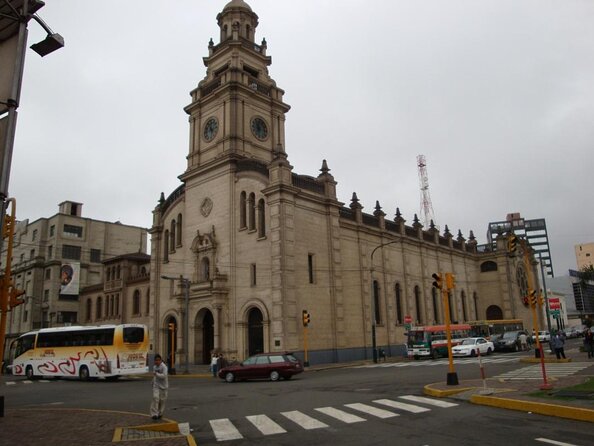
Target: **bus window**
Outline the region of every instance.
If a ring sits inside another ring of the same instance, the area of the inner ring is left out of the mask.
[[[123,331],[123,335],[124,343],[140,343],[144,341],[144,337],[145,333],[144,327],[124,327]]]
[[[22,355],[22,354],[31,349],[34,348],[35,336],[36,335],[29,335],[27,336],[23,336],[22,338],[18,339],[16,348],[15,353],[15,357]]]

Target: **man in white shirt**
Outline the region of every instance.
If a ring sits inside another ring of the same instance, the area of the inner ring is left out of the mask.
[[[152,419],[156,420],[161,418],[163,414],[168,394],[168,370],[166,365],[159,354],[156,354],[154,359],[153,378],[152,384],[153,390],[153,396],[150,408],[150,412]]]

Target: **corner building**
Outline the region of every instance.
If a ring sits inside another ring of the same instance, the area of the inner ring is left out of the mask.
[[[425,231],[416,217],[410,227],[397,209],[394,221],[387,220],[378,202],[372,215],[364,213],[355,193],[348,207],[337,200],[336,182],[324,159],[318,177],[295,174],[285,151],[285,116],[290,108],[283,100],[284,92],[269,75],[266,41],[255,42],[258,17],[243,0],[232,0],[217,17],[221,37],[216,45],[211,38],[205,60],[206,76],[191,93],[192,102],[184,109],[189,114],[190,140],[186,171],[180,177],[182,184],[166,198],[163,193],[153,213],[151,233],[151,279],[152,330],[155,349],[168,356],[175,350],[176,362],[208,363],[212,349],[239,360],[257,352],[290,350],[302,354],[304,348],[303,309],[311,314],[308,336],[309,360],[315,363],[371,358],[371,320],[376,319],[377,346],[392,354],[401,354],[405,345],[404,322],[408,315],[417,324],[444,323],[442,299],[431,286],[433,271],[454,272],[458,283],[450,302],[453,321],[483,319],[489,316],[524,319],[530,328],[530,311],[522,302],[526,275],[522,262],[506,255],[503,235],[497,242],[498,250],[480,250],[471,232],[468,242],[459,232],[456,238],[446,229],[442,235],[433,225]]]

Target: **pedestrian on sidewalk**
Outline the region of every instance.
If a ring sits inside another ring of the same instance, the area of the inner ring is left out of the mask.
[[[589,359],[594,357],[594,335],[592,332],[591,328],[587,328],[584,334],[584,349],[587,353]]]
[[[152,384],[153,392],[153,396],[150,408],[150,413],[153,420],[156,420],[162,418],[168,394],[168,370],[166,364],[162,361],[162,357],[158,354],[156,354],[154,359],[153,378]]]
[[[551,346],[555,353],[557,359],[561,359],[561,357],[566,360],[566,357],[564,353],[564,341],[563,337],[561,333],[557,332],[551,341]]]
[[[519,337],[521,348],[522,351],[528,351],[528,338],[526,334],[525,333],[521,333]]]
[[[210,366],[213,377],[217,377],[218,365],[218,356],[213,350],[211,358],[211,362]]]

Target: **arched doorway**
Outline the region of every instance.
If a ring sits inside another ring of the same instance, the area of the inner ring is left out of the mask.
[[[174,371],[177,364],[178,360],[175,353],[177,349],[177,335],[178,325],[175,317],[171,316],[166,321],[165,327],[167,334],[166,338],[165,353],[164,358],[169,368]]]
[[[263,318],[261,311],[257,308],[252,308],[248,314],[248,355],[252,355],[264,352],[264,341]]]
[[[206,310],[203,317],[202,322],[202,349],[201,356],[203,364],[209,364],[211,359],[211,352],[214,348],[214,319],[212,313],[208,310]]]
[[[503,313],[500,307],[495,305],[492,305],[487,308],[486,313],[486,319],[489,320],[499,320],[503,319]]]

